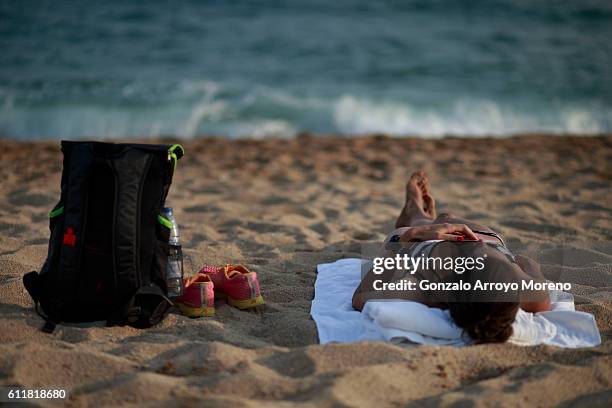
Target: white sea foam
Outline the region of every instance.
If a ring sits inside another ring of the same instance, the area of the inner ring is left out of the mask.
[[[214,101],[205,99],[195,105],[189,117],[183,127],[178,129],[177,135],[190,138],[196,136],[200,130],[201,124],[208,121],[217,122],[221,121],[228,111],[228,108],[226,103],[222,101]]]
[[[334,123],[340,132],[348,134],[359,134],[377,132],[399,135],[416,135],[433,137],[451,134],[480,136],[487,135],[505,135],[522,132],[583,133],[590,134],[609,131],[612,123],[612,109],[597,112],[575,107],[564,107],[557,110],[534,112],[526,112],[490,101],[465,98],[447,106],[435,108],[387,101],[376,103],[370,100],[345,95],[338,99],[333,108]]]
[[[577,133],[592,134],[612,131],[612,107],[600,105],[567,105],[553,106],[542,104],[530,109],[517,102],[488,100],[464,97],[438,104],[368,98],[347,94],[334,98],[300,94],[264,86],[244,87],[203,80],[181,82],[164,96],[158,89],[152,98],[150,92],[136,86],[123,88],[121,94],[130,101],[124,105],[112,105],[97,103],[49,103],[42,107],[23,105],[4,89],[0,94],[0,135],[21,138],[40,137],[44,138],[117,137],[153,137],[171,135],[187,138],[210,134],[232,137],[259,137],[270,136],[290,137],[301,131],[348,134],[384,133],[394,135],[413,135],[425,137],[439,137],[450,134],[471,136],[504,135],[525,132]],[[136,103],[141,97],[147,97],[141,104]]]

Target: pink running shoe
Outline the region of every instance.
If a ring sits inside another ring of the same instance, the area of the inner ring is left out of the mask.
[[[226,265],[225,267],[219,268],[207,266],[203,267],[200,273],[205,274],[210,277],[214,285],[215,293],[220,293],[226,295],[228,304],[239,309],[245,309],[254,307],[264,304],[264,300],[260,292],[260,286],[255,272],[251,272],[245,267],[241,265]]]
[[[199,273],[196,275],[185,279],[184,284],[184,291],[183,295],[179,297],[175,303],[181,311],[183,315],[190,317],[215,316],[214,299],[214,285],[209,276]]]

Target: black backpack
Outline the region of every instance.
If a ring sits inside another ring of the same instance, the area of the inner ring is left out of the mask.
[[[172,303],[167,297],[167,290],[164,278],[169,250],[170,223],[161,215],[177,162],[184,154],[183,148],[179,145],[115,144],[110,143],[62,141],[63,163],[60,200],[50,213],[50,238],[47,258],[40,272],[30,272],[23,277],[24,286],[34,301],[36,310],[46,321],[42,331],[52,332],[58,322],[86,322],[104,320],[110,325],[129,325],[140,328],[150,327],[163,319]]]

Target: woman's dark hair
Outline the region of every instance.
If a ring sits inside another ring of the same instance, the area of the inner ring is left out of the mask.
[[[518,302],[453,302],[449,303],[449,311],[456,324],[463,329],[472,339],[478,343],[490,343],[503,342],[507,341],[513,332],[512,326],[519,306]]]
[[[451,317],[459,327],[463,328],[468,335],[477,343],[494,343],[507,341],[513,332],[512,325],[519,308],[519,302],[515,294],[491,292],[476,294],[470,291],[458,291],[451,302],[447,303]],[[482,244],[466,244],[458,244],[459,256],[467,256],[476,257],[486,255],[485,268],[481,270],[469,270],[460,275],[454,273],[453,280],[457,281],[462,280],[470,283],[473,287],[477,280],[484,282],[512,282],[516,280],[512,264],[506,259],[495,254],[495,249]]]

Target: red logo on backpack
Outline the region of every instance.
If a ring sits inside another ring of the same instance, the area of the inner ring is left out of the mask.
[[[75,235],[72,227],[68,227],[63,237],[63,244],[67,246],[72,246],[73,248],[76,244],[76,235]]]

